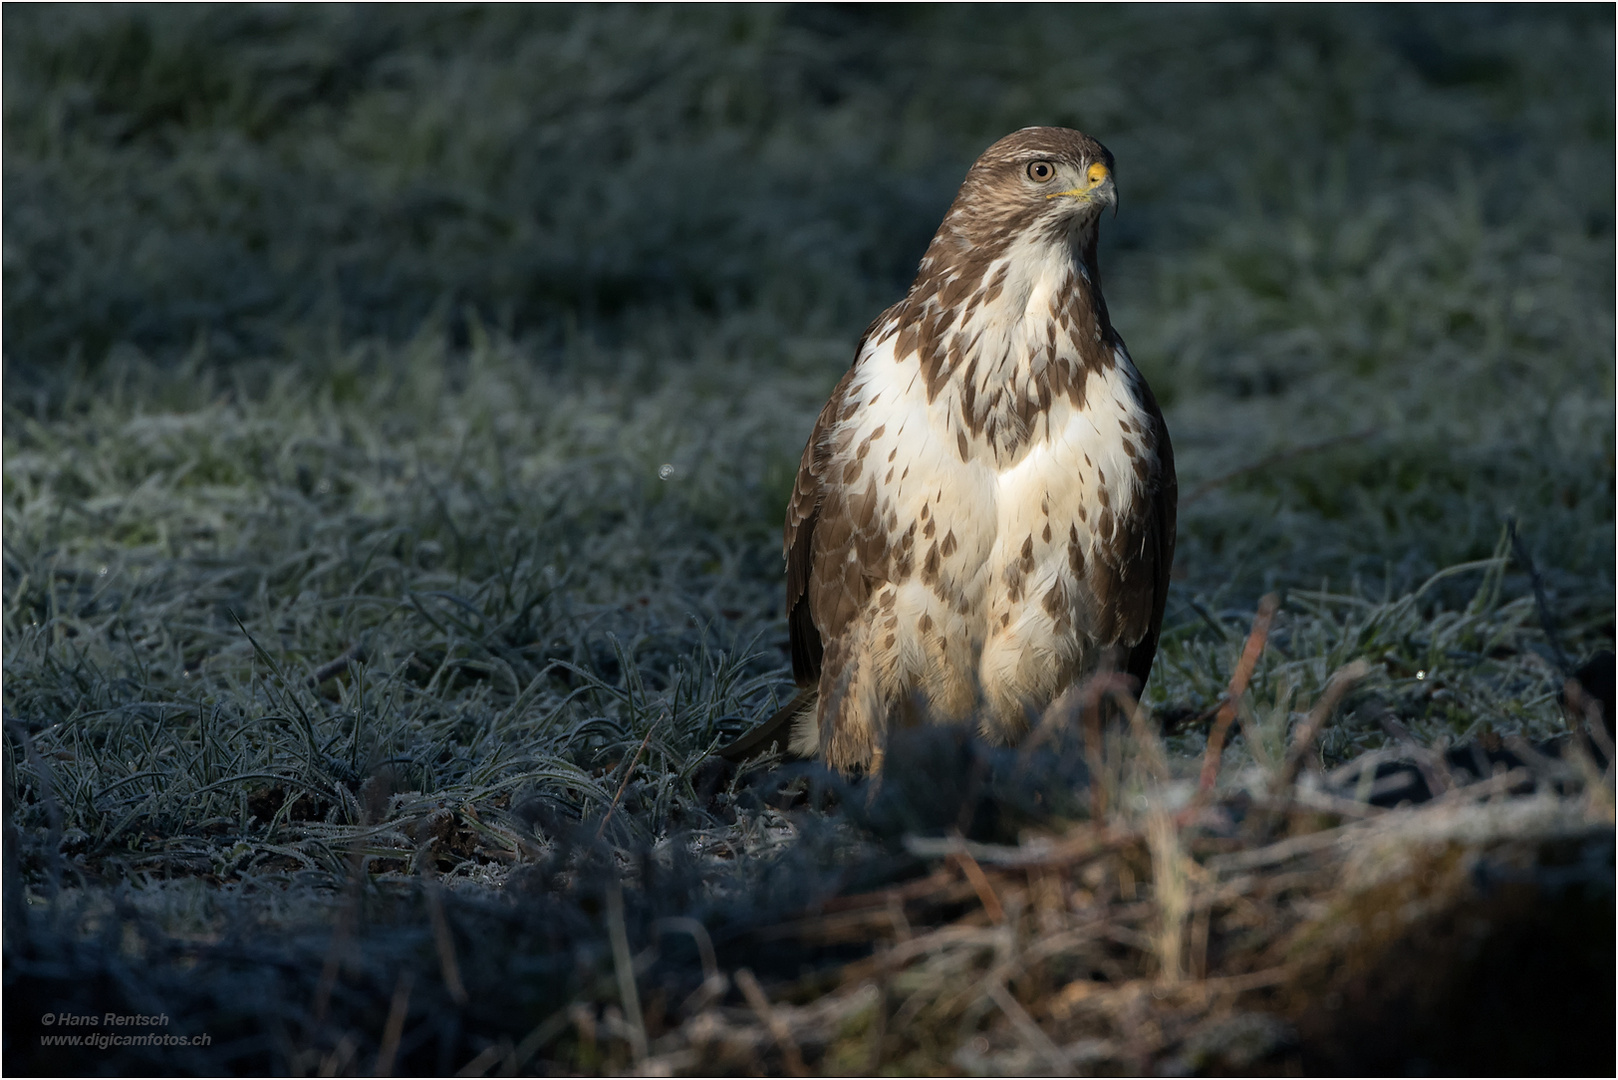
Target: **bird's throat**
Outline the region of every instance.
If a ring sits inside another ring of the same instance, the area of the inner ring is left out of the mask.
[[[999,289],[992,286],[999,267],[988,272],[975,304],[969,300],[958,325],[941,339],[933,357],[922,356],[923,369],[927,371],[930,396],[950,398],[968,437],[983,440],[1000,464],[1012,464],[1048,424],[1052,402],[1065,401],[1079,410],[1086,406],[1086,388],[1092,376],[1116,365],[1117,345],[1096,280],[1093,259],[1068,244],[1047,244],[1030,251],[1009,251]]]

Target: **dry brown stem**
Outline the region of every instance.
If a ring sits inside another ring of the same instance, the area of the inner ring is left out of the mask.
[[[769,1031],[781,1052],[788,1071],[793,1077],[805,1077],[810,1075],[789,1026],[777,1014],[751,971],[743,967],[735,973],[735,981],[752,1008]]]
[[[391,1076],[400,1041],[403,1033],[414,977],[410,971],[402,971],[398,977],[385,1024],[374,1074],[377,1078]]]
[[[619,804],[636,767],[657,728],[666,717],[665,712],[649,727],[646,735],[627,767],[622,780],[607,811],[598,827],[596,835],[598,839],[602,836],[607,825],[610,821]]]
[[[1199,785],[1199,795],[1204,796],[1211,791],[1217,778],[1225,738],[1235,718],[1241,697],[1245,692],[1259,658],[1265,646],[1272,621],[1279,604],[1277,595],[1271,592],[1261,599],[1250,631],[1228,687],[1225,702],[1217,715],[1208,739]]]
[[[1281,781],[1288,788],[1294,784],[1322,729],[1349,690],[1369,673],[1370,667],[1364,660],[1355,660],[1334,672],[1324,690],[1296,734],[1287,758]]]
[[[1003,922],[1005,918],[1004,910],[996,893],[980,865],[963,844],[959,844],[958,849],[952,853],[952,859],[961,870],[966,879],[970,882],[991,922],[998,923]],[[960,839],[958,832],[954,837],[959,843]]]

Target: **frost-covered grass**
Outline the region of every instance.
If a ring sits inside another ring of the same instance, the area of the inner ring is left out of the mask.
[[[315,911],[285,897],[338,894],[357,849],[381,878],[499,880],[577,822],[631,851],[672,839],[744,857],[778,850],[790,818],[704,789],[703,758],[788,692],[778,524],[803,438],[866,321],[898,296],[971,157],[1000,134],[1028,123],[1066,123],[1096,134],[1118,155],[1123,206],[1104,230],[1103,268],[1114,319],[1166,406],[1181,473],[1180,555],[1150,705],[1170,720],[1204,715],[1224,690],[1259,594],[1279,588],[1284,604],[1247,705],[1272,728],[1309,707],[1334,669],[1360,658],[1373,666],[1322,740],[1332,762],[1379,743],[1389,714],[1424,739],[1561,731],[1561,679],[1524,571],[1503,540],[1511,515],[1544,580],[1564,650],[1578,659],[1613,636],[1613,30],[1610,10],[1046,9],[240,8],[6,9],[5,18],[4,696],[8,841],[30,898],[131,885],[177,927],[190,880],[228,906],[256,896],[269,922]],[[1190,724],[1170,740],[1178,755],[1199,753],[1203,729]]]

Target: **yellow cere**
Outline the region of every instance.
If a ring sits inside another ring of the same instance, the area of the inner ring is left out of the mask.
[[[1088,167],[1086,172],[1087,186],[1075,188],[1059,192],[1050,193],[1044,196],[1048,199],[1058,198],[1066,196],[1083,196],[1107,179],[1110,174],[1106,164],[1098,162]]]

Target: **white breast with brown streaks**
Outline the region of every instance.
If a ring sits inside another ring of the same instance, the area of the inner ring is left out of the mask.
[[[1122,347],[1083,377],[1079,401],[1051,396],[1028,425],[1018,396],[1037,392],[1032,365],[1040,361],[1052,304],[1037,284],[1017,299],[1016,318],[961,328],[974,346],[973,379],[948,378],[930,399],[921,355],[896,356],[897,326],[881,326],[869,337],[846,391],[843,418],[832,436],[828,480],[876,497],[875,516],[887,533],[887,572],[837,644],[854,661],[838,669],[839,686],[822,686],[822,703],[850,722],[885,731],[891,709],[916,710],[918,719],[961,720],[982,707],[984,733],[1008,739],[1095,659],[1097,648],[1118,643],[1098,618],[1096,566],[1117,561],[1110,549],[1142,493],[1151,419],[1138,399],[1138,375]],[[1012,451],[990,434],[1020,426]],[[814,749],[807,729],[797,743],[800,751]]]

